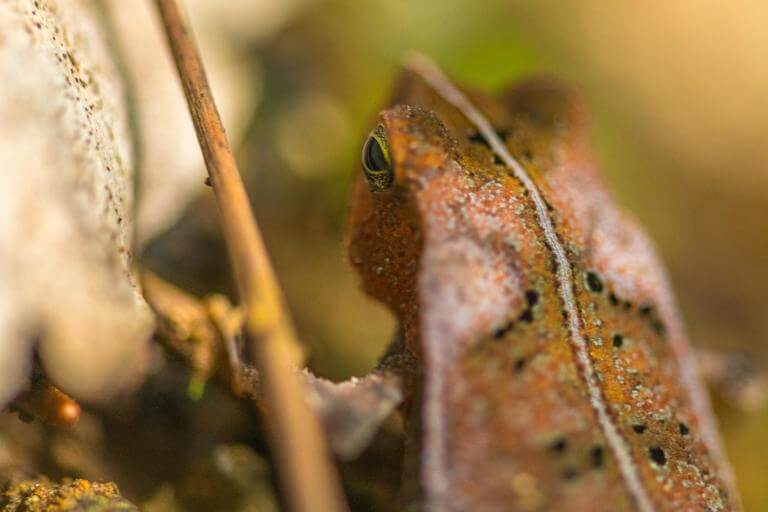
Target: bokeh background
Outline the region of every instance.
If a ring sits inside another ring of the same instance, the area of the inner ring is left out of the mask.
[[[768,369],[768,317],[765,313],[768,276],[768,94],[768,69],[764,59],[768,51],[768,4],[754,0],[681,2],[450,0],[416,2],[401,0],[294,2],[261,2],[261,9],[245,7],[234,1],[213,3],[197,13],[197,22],[217,27],[219,43],[230,48],[255,97],[238,143],[238,154],[272,257],[309,353],[311,365],[319,374],[338,379],[369,371],[385,346],[394,325],[384,310],[361,295],[341,248],[349,176],[358,171],[359,148],[371,120],[386,99],[404,52],[413,48],[432,56],[460,82],[493,91],[530,73],[553,74],[578,85],[592,107],[594,150],[618,199],[641,220],[656,241],[665,260],[694,344],[699,346],[745,350]],[[715,405],[748,511],[768,509],[768,412],[745,414],[718,399]],[[208,201],[198,199],[173,230],[148,246],[147,259],[186,286],[199,292],[229,286],[221,253],[190,259],[172,251],[180,239],[215,240],[216,227],[200,219]]]
[[[461,83],[493,91],[528,74],[551,74],[576,84],[592,106],[594,149],[610,186],[620,201],[644,223],[663,254],[694,344],[698,346],[746,351],[768,370],[768,316],[765,311],[768,275],[768,161],[766,154],[768,92],[768,4],[755,0],[680,2],[613,2],[606,0],[413,0],[189,0],[190,12],[264,235],[315,373],[337,380],[368,372],[384,349],[395,326],[386,312],[363,295],[341,249],[347,192],[370,121],[386,100],[404,53],[414,48],[432,57]],[[134,62],[132,101],[143,126],[141,149],[146,155],[164,149],[164,157],[143,158],[140,230],[145,229],[142,263],[195,294],[234,291],[210,193],[202,184],[203,174],[192,133],[169,129],[172,109],[180,120],[186,115],[150,3],[107,1],[129,65]],[[193,402],[185,394],[185,373],[177,367],[175,373],[156,371],[137,400],[101,413],[99,422],[87,416],[73,438],[38,437],[80,468],[104,462],[104,456],[82,456],[76,437],[99,438],[112,472],[94,466],[84,473],[114,475],[128,496],[154,510],[171,510],[172,494],[187,496],[188,510],[209,506],[199,495],[210,480],[180,477],[180,467],[198,456],[227,461],[238,489],[264,490],[264,461],[264,442],[254,428],[258,419],[212,385],[203,401]],[[745,414],[718,398],[716,408],[747,510],[768,510],[768,411]],[[341,466],[355,510],[383,510],[397,483],[397,424],[392,424],[360,463]],[[192,178],[166,178],[183,167],[193,169]],[[223,448],[222,442],[240,442],[251,448]],[[167,75],[153,74],[164,65]]]

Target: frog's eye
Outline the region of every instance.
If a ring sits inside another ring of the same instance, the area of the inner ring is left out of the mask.
[[[380,124],[371,133],[368,137],[363,147],[362,154],[362,163],[365,174],[371,188],[376,191],[387,189],[391,186],[393,179],[393,173],[386,135],[383,128]]]

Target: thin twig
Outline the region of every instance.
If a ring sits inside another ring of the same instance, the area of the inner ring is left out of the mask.
[[[341,489],[319,421],[312,413],[305,400],[295,372],[301,361],[298,344],[254,217],[236,164],[215,105],[191,30],[185,22],[175,0],[156,0],[157,5],[180,78],[217,201],[222,225],[245,313],[244,331],[264,385],[268,412],[266,416],[271,446],[276,459],[283,492],[290,509],[299,512],[320,510],[329,512],[347,510]]]

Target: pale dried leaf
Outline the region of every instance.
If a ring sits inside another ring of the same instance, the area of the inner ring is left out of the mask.
[[[12,398],[22,384],[34,342],[38,342],[40,358],[51,379],[77,397],[99,399],[137,380],[140,376],[152,318],[139,292],[130,267],[133,223],[133,171],[122,84],[89,1],[62,1],[0,0],[0,159],[4,166],[4,186],[0,188],[0,322],[0,403]]]
[[[139,166],[141,173],[137,222],[140,243],[145,242],[172,224],[182,213],[192,199],[205,190],[203,183],[206,176],[203,160],[180,84],[156,13],[151,2],[126,2],[122,0],[109,0],[107,4],[127,73],[131,82],[140,148]],[[231,141],[235,145],[244,131],[261,85],[251,78],[258,75],[257,70],[244,73],[242,58],[237,55],[232,41],[222,36],[216,21],[203,17],[194,26],[217,103]],[[192,2],[188,4],[192,14],[203,10],[204,3]]]

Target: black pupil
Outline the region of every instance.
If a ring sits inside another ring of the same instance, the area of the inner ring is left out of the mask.
[[[373,137],[369,137],[366,143],[364,154],[364,159],[363,163],[366,168],[371,171],[382,171],[387,170],[389,166],[379,142]]]

